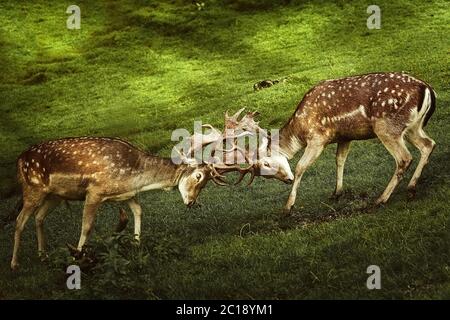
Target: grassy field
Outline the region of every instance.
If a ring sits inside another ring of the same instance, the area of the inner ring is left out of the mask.
[[[405,71],[430,83],[438,93],[437,108],[426,130],[438,144],[420,182],[416,199],[408,201],[405,188],[412,169],[386,206],[376,209],[365,209],[384,188],[393,172],[394,161],[378,141],[354,142],[346,167],[344,182],[346,193],[339,201],[329,199],[335,180],[334,146],[330,146],[304,176],[293,216],[281,217],[280,212],[291,188],[279,182],[259,179],[250,187],[220,187],[210,184],[200,195],[201,207],[187,211],[177,192],[151,192],[139,196],[144,209],[142,246],[136,249],[129,241],[130,227],[121,235],[112,236],[117,219],[117,205],[107,204],[101,208],[91,244],[102,260],[96,269],[82,275],[82,290],[72,291],[65,288],[65,274],[60,264],[68,258],[64,243],[76,244],[81,227],[81,203],[58,207],[46,220],[50,260],[43,264],[37,256],[34,221],[30,220],[24,233],[21,251],[21,270],[14,274],[9,269],[14,225],[10,223],[0,229],[0,299],[89,298],[134,298],[157,299],[179,298],[300,299],[325,298],[450,299],[450,108],[450,7],[446,0],[426,1],[380,0],[375,3],[382,9],[382,29],[369,31],[366,26],[368,1],[283,1],[276,5],[273,1],[241,0],[206,1],[202,11],[189,1],[177,0],[157,3],[150,1],[75,1],[81,8],[81,30],[66,30],[67,2],[43,1],[20,2],[4,0],[0,3],[0,188],[0,218],[4,219],[15,206],[15,159],[28,145],[51,138],[88,135],[121,137],[153,153],[168,156],[172,145],[170,134],[176,128],[192,128],[195,119],[221,126],[225,109],[236,110],[243,106],[261,111],[263,127],[278,128],[287,120],[306,91],[320,80],[375,71]],[[367,290],[368,265],[377,265],[381,267],[382,290]],[[251,85],[260,80],[285,78],[289,81],[254,93]],[[415,160],[418,154],[411,145]]]

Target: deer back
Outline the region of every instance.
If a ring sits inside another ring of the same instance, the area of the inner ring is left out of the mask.
[[[285,128],[285,133],[295,134],[304,145],[310,136],[320,134],[331,143],[341,140],[349,140],[368,139],[374,137],[374,126],[380,120],[385,121],[389,125],[398,126],[400,131],[404,129],[420,109],[427,88],[432,90],[430,86],[424,82],[404,73],[373,73],[339,79],[323,81],[307,92],[288,123],[289,128]]]

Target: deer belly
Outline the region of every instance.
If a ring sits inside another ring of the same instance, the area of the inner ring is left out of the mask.
[[[375,136],[372,125],[368,122],[356,122],[358,123],[344,124],[337,124],[337,132],[336,137],[340,140],[365,140],[374,138]]]
[[[73,200],[84,200],[87,192],[87,186],[89,185],[90,181],[82,176],[78,175],[51,174],[50,174],[49,178],[48,191],[64,199]]]
[[[129,191],[131,192],[127,192],[119,194],[109,195],[104,197],[103,200],[104,201],[108,201],[119,202],[128,200],[132,198],[136,195],[137,192],[135,191]]]
[[[363,140],[370,139],[375,137],[372,124],[370,120],[363,114],[357,113],[350,116],[335,116],[329,118],[333,128],[334,126],[336,140]]]

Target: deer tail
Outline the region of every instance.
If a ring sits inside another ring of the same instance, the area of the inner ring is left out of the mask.
[[[423,105],[425,102],[426,94],[428,90],[429,99],[428,97],[428,107],[426,111],[425,112],[425,116],[422,127],[425,127],[433,114],[436,108],[436,97],[437,95],[435,91],[430,87],[428,88],[426,88],[426,90]]]

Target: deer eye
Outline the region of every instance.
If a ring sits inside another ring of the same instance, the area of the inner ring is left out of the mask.
[[[197,173],[196,176],[196,178],[199,182],[202,178],[202,174],[201,173]]]
[[[264,161],[263,165],[267,167],[269,167],[269,163],[266,161]]]

